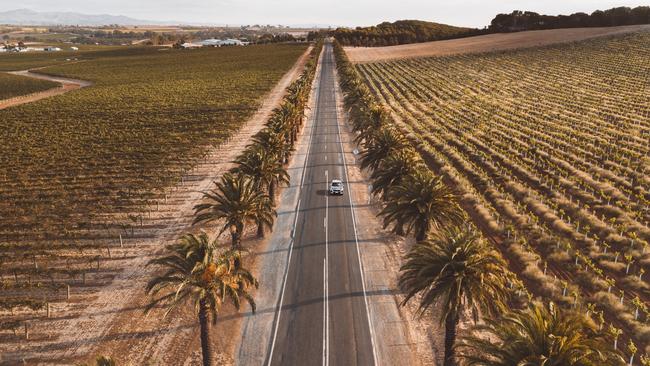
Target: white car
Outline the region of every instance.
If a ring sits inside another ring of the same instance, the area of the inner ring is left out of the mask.
[[[342,181],[338,179],[333,179],[330,185],[329,192],[330,195],[343,195],[344,188],[343,185]]]

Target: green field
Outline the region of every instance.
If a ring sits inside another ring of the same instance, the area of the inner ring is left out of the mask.
[[[45,90],[56,87],[60,84],[51,81],[34,79],[22,76],[0,73],[0,100],[11,98]]]
[[[0,111],[0,196],[0,241],[36,245],[38,238],[82,238],[88,226],[95,224],[100,217],[123,217],[147,204],[149,200],[160,196],[163,188],[177,182],[183,171],[191,167],[209,145],[217,145],[233,133],[258,107],[262,98],[290,68],[305,50],[307,45],[272,45],[183,51],[175,50],[160,51],[155,48],[125,48],[94,52],[83,62],[46,68],[43,72],[94,81],[93,86],[56,97]]]
[[[135,48],[120,46],[75,45],[80,51],[70,51],[71,44],[48,43],[47,46],[54,46],[59,47],[63,50],[59,52],[45,52],[39,51],[15,53],[0,53],[0,71],[14,71],[60,64],[72,62],[79,60],[101,58],[104,54],[114,52],[133,52],[132,49],[137,49],[141,52],[146,52],[151,49],[142,47],[140,48]],[[42,47],[46,44],[34,46],[35,47]]]

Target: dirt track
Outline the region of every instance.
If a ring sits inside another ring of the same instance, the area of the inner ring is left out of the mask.
[[[0,100],[0,110],[14,106],[30,103],[35,101],[66,93],[70,91],[90,86],[92,83],[88,81],[51,76],[34,72],[36,69],[8,72],[9,74],[51,81],[61,84],[60,86],[40,92],[30,94],[3,100]]]
[[[558,43],[577,41],[592,38],[634,32],[643,30],[650,31],[650,25],[635,25],[628,26],[593,28],[576,28],[493,34],[458,39],[421,43],[382,47],[346,47],[346,52],[351,62],[369,62],[418,57],[439,56],[468,53],[475,53],[540,46]]]
[[[165,203],[160,202],[159,209],[154,208],[141,239],[134,239],[124,242],[124,249],[112,251],[114,260],[110,265],[123,269],[111,282],[94,293],[73,293],[70,301],[52,305],[52,318],[33,324],[29,340],[11,344],[0,344],[0,364],[15,364],[24,360],[29,364],[73,364],[92,361],[97,354],[110,355],[123,365],[149,364],[172,365],[191,365],[200,363],[200,354],[198,350],[198,325],[195,317],[190,310],[173,314],[163,320],[159,311],[145,317],[142,309],[149,299],[144,293],[144,285],[155,269],[144,266],[150,259],[160,253],[166,244],[174,241],[184,232],[190,229],[193,213],[193,206],[202,199],[202,191],[211,187],[213,181],[230,168],[234,159],[250,141],[251,136],[261,129],[273,110],[280,102],[288,85],[299,76],[308,57],[308,49],[293,67],[266,96],[262,105],[257,111],[228,142],[210,150],[208,157],[184,178],[184,183],[174,188]],[[230,350],[237,337],[231,330],[237,329],[236,321],[227,321],[228,315],[226,311],[215,331],[228,337],[216,336],[219,364],[229,363]]]

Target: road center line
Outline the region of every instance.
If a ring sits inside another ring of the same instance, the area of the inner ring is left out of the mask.
[[[325,314],[324,327],[324,364],[325,366],[329,365],[329,294],[328,271],[328,207],[329,203],[328,186],[328,170],[325,170],[325,185],[326,183],[325,210],[324,224],[325,230],[325,237],[324,280],[325,291],[324,298],[324,310]]]

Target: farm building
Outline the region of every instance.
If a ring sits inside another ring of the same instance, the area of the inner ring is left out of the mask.
[[[211,47],[232,46],[243,46],[248,44],[248,42],[242,42],[241,40],[235,39],[227,39],[223,40],[217,39],[209,39],[201,41],[200,41],[196,43],[196,44],[207,47]]]
[[[183,49],[187,49],[198,48],[203,47],[203,45],[195,43],[190,43],[186,42],[186,43],[181,44],[181,46]]]

